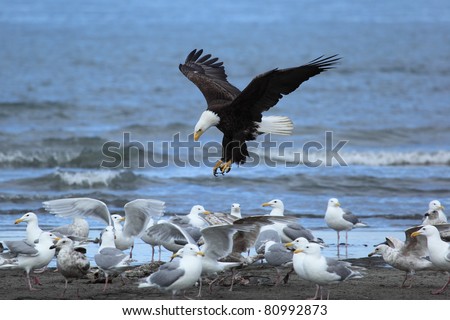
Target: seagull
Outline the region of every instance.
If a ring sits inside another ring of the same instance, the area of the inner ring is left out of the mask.
[[[201,232],[204,243],[202,250],[205,255],[203,259],[203,274],[206,275],[217,274],[223,271],[249,262],[247,259],[242,256],[242,252],[247,252],[254,243],[259,230],[257,225],[249,224],[235,224],[229,225],[210,226],[202,229]]]
[[[303,260],[305,256],[304,252],[297,252],[293,257],[293,261],[296,260],[293,263],[294,269],[295,271],[301,278],[306,279],[306,276],[304,272],[303,265]],[[306,238],[300,237],[293,241],[288,243],[283,244],[288,248],[293,247],[294,251],[298,249],[304,249],[309,243],[309,242]]]
[[[305,256],[304,252],[296,252],[298,253],[294,254],[292,259],[293,263],[293,268],[286,275],[284,279],[284,283],[287,283],[289,278],[290,274],[295,271],[297,275],[301,278],[306,280],[306,276],[304,272],[303,265],[303,260]],[[308,246],[309,242],[306,238],[300,237],[289,243],[285,243],[284,246],[288,248],[293,248],[293,252],[297,249],[303,249],[307,244]]]
[[[292,265],[293,253],[292,251],[287,249],[284,244],[275,242],[270,240],[265,243],[265,251],[264,255],[265,259],[269,265],[274,267],[276,271],[277,275],[276,277],[275,286],[279,285],[281,281],[281,276],[279,267],[283,267],[287,266]]]
[[[443,213],[444,207],[438,200],[434,200],[429,203],[429,208],[427,212],[425,213],[424,218],[422,222],[422,225],[430,225],[447,224],[447,218],[444,212]]]
[[[54,228],[50,231],[61,236],[69,237],[78,241],[84,241],[88,239],[89,233],[89,223],[83,217],[75,216],[71,224],[63,225]]]
[[[102,240],[101,245],[98,253],[94,257],[95,262],[99,268],[105,273],[105,284],[103,290],[105,292],[108,284],[108,280],[110,276],[120,275],[126,270],[130,269],[130,265],[132,261],[130,257],[115,247],[114,237],[115,239],[114,230],[112,226],[107,226],[102,233]]]
[[[148,223],[146,227],[144,228],[145,230],[141,236],[141,240],[146,243],[150,245],[152,248],[152,254],[151,263],[154,263],[155,259],[154,260],[155,250],[155,246],[159,247],[158,253],[159,253],[158,257],[158,261],[161,261],[161,244],[160,240],[151,233],[148,229],[157,224],[160,220],[156,220],[153,218],[151,218]]]
[[[405,242],[402,241],[393,237],[386,237],[386,242],[379,245],[372,252],[367,255],[370,257],[376,255],[381,255],[384,261],[391,266],[400,270],[405,271],[405,278],[400,287],[404,287],[408,279],[412,280],[409,286],[410,289],[412,285],[412,281],[416,271],[429,270],[435,270],[433,263],[426,258],[428,251],[426,242],[414,237],[410,235],[421,227],[413,227],[405,230],[406,238]]]
[[[201,217],[204,220],[210,225],[216,225],[233,224],[234,221],[242,218],[240,206],[241,205],[237,203],[233,203],[231,206],[230,214],[223,213],[219,212],[213,212],[215,213],[208,212]]]
[[[178,291],[187,289],[195,284],[201,276],[202,268],[202,258],[203,254],[195,244],[186,244],[183,249],[181,259],[176,259],[166,263],[161,266],[158,271],[157,271],[146,278],[140,280],[139,288],[150,287],[155,287],[163,291],[168,291],[172,293],[172,298],[176,295]]]
[[[296,261],[295,256],[300,253],[306,254],[304,255],[302,266],[304,274],[303,275],[304,279],[315,283],[317,288],[315,296],[311,299],[318,299],[320,290],[320,297],[322,300],[322,294],[325,286],[338,283],[350,279],[362,278],[362,274],[351,269],[351,264],[350,263],[326,257],[321,254],[321,246],[316,243],[309,243],[294,251],[294,257],[293,261],[295,270]],[[327,294],[327,299],[329,299],[329,288]]]
[[[268,202],[263,203],[262,206],[265,207],[271,207],[272,209],[269,215],[274,216],[284,216],[284,204],[281,200],[277,199],[275,199]]]
[[[154,241],[155,245],[162,245],[166,249],[170,251],[175,254],[188,243],[195,244],[198,242],[189,234],[188,230],[187,230],[177,224],[173,223],[169,221],[162,220],[158,223],[153,225],[145,230],[145,234]],[[198,229],[198,233],[200,232],[198,228],[195,229]]]
[[[59,249],[57,255],[57,267],[58,271],[62,274],[65,279],[65,283],[64,290],[62,294],[63,298],[67,289],[69,280],[83,278],[88,272],[90,268],[90,263],[86,256],[79,252],[75,251],[74,246],[74,242],[69,238],[65,237],[58,240],[56,244],[51,246],[50,249]],[[79,297],[78,291],[77,287],[77,296]]]
[[[428,225],[420,228],[419,230],[412,233],[410,237],[416,237],[422,235],[426,237],[427,241],[427,245],[429,253],[429,257],[432,263],[440,270],[448,272],[450,271],[450,244],[442,240],[441,239],[438,228],[436,226]],[[444,292],[450,283],[450,275],[448,280],[442,288],[432,291],[432,294],[440,294]],[[448,224],[447,227],[450,227]]]
[[[124,206],[125,216],[123,217],[117,214],[111,215],[115,231],[115,240],[116,248],[120,250],[126,250],[130,248],[130,258],[132,258],[132,253],[134,246],[134,239],[141,236],[144,232],[146,227],[152,216],[161,216],[164,211],[164,202],[158,200],[148,199],[136,199],[136,200],[129,202]],[[120,222],[125,221],[123,228]]]
[[[43,205],[46,210],[51,213],[57,215],[61,217],[75,217],[73,216],[92,217],[98,219],[104,222],[108,225],[112,225],[110,214],[108,209],[105,203],[99,200],[90,198],[67,198],[65,199],[59,199],[47,201],[43,202]]]
[[[134,238],[141,235],[151,216],[161,216],[164,210],[164,202],[152,199],[136,199],[125,204],[124,208],[125,214],[124,218],[119,215],[115,216],[116,240],[116,245],[119,250],[125,250],[131,248],[130,253],[130,257],[132,257],[132,248],[134,244]],[[67,199],[60,199],[48,201],[43,203],[46,210],[52,213],[63,217],[80,216],[90,216],[101,220],[110,226],[114,223],[108,208],[105,203],[99,200],[90,198],[69,198]],[[121,218],[126,220],[124,227],[117,223]]]
[[[268,230],[261,231],[258,236],[255,242],[255,246],[254,247],[257,254],[264,254],[265,250],[265,245],[268,241],[272,241],[277,243],[281,243],[281,238],[278,232],[272,229],[266,229]]]
[[[230,215],[233,217],[238,218],[236,219],[241,219],[242,217],[240,204],[238,203],[233,203],[231,206],[231,210]]]
[[[348,232],[354,228],[359,227],[366,227],[367,225],[359,220],[356,216],[349,211],[342,209],[339,202],[337,198],[331,198],[328,202],[328,206],[325,215],[325,221],[328,226],[329,227],[337,231],[337,246],[338,256],[339,258],[340,235],[340,231],[345,231],[345,242],[346,254],[347,256],[348,236]]]
[[[272,225],[266,226],[261,228],[261,232],[270,229],[277,231],[279,234],[283,243],[291,242],[299,237],[303,237],[311,241],[322,242],[324,241],[315,237],[311,232],[311,231],[305,228],[301,224],[294,222],[277,222]],[[284,216],[284,205],[282,201],[278,199],[273,200],[262,204],[263,208],[264,207],[270,206],[272,209],[269,216]]]
[[[54,240],[58,239],[55,235],[49,232],[42,232],[39,237],[36,243],[31,244],[27,241],[13,241],[9,253],[0,255],[0,269],[23,269],[26,273],[29,290],[37,290],[31,285],[30,272],[44,268],[50,263],[55,254],[55,249],[50,249]],[[9,241],[5,241],[5,245],[8,246]]]
[[[169,221],[178,225],[184,228],[189,227],[190,227],[200,228],[208,226],[204,219],[200,218],[200,214],[205,214],[211,213],[202,206],[200,205],[194,205],[191,209],[189,214],[183,216],[177,215],[176,215],[170,219],[169,220]]]
[[[24,214],[21,218],[15,220],[15,224],[18,224],[22,222],[26,222],[27,223],[26,232],[27,236],[27,240],[29,244],[33,244],[39,237],[43,231],[39,226],[38,219],[37,215],[33,212],[29,212]]]

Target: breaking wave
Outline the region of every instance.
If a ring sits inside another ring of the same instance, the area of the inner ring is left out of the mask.
[[[301,152],[290,152],[283,155],[277,155],[271,154],[270,156],[262,155],[267,159],[278,162],[283,162],[293,164],[303,164],[309,166],[316,164],[325,165],[330,164],[334,166],[345,165],[380,166],[430,166],[434,165],[439,166],[450,166],[450,151],[433,151],[429,152],[423,151],[410,151],[406,152],[384,151],[354,151],[339,153],[339,157],[334,157],[323,152],[310,153],[306,155]]]

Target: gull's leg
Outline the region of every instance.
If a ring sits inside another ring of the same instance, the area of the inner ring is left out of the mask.
[[[32,287],[30,276],[28,272],[27,271],[26,275],[28,286],[30,291],[36,290],[36,289]]]
[[[62,293],[61,298],[64,298],[66,290],[67,290],[68,285],[68,281],[69,280],[65,279],[65,284],[64,289]],[[78,293],[77,294],[78,296]]]
[[[199,289],[197,297],[201,297],[202,287],[202,278],[200,275],[199,282]]]
[[[103,292],[105,292],[107,288],[109,279],[108,280],[108,275],[109,274],[105,273],[105,284],[103,290]]]
[[[317,300],[319,296],[319,289],[321,292],[321,288],[317,283],[316,285],[316,289],[315,296],[311,298],[308,298],[308,300]]]
[[[405,275],[404,281],[403,281],[401,286],[399,287],[403,288],[404,287],[411,288],[412,286],[414,274],[414,272],[406,272]],[[409,286],[405,286],[405,282],[406,283],[408,279],[410,279],[410,283]]]
[[[291,273],[295,271],[293,268],[293,266],[290,271],[287,273],[283,279],[283,281],[286,285],[288,283],[289,277]]]
[[[345,249],[345,253],[347,259],[348,256],[348,231],[345,231],[346,236]]]
[[[445,285],[441,288],[433,291],[431,293],[434,295],[440,294],[444,292],[449,284],[450,284],[450,275],[449,278]]]
[[[340,233],[341,232],[337,231],[337,255],[339,259],[340,253]]]

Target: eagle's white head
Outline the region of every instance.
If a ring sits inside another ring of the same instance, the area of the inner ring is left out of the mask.
[[[207,130],[212,126],[216,126],[220,121],[220,117],[215,113],[209,110],[205,110],[201,115],[194,129],[194,141],[197,141],[203,133]]]

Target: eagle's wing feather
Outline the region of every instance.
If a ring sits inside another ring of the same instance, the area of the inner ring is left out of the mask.
[[[209,106],[219,105],[225,102],[231,102],[241,91],[228,82],[223,62],[218,62],[218,58],[211,58],[210,54],[203,55],[203,50],[194,49],[187,57],[184,63],[179,65],[179,68],[182,73],[197,86],[204,96]]]
[[[273,69],[254,78],[249,84],[233,102],[229,107],[234,109],[237,112],[241,111],[258,116],[263,112],[276,105],[281,98],[297,89],[301,84],[310,78],[322,72],[332,68],[335,63],[341,59],[336,55],[324,58],[322,56],[313,60],[307,64],[297,67],[285,69]]]

